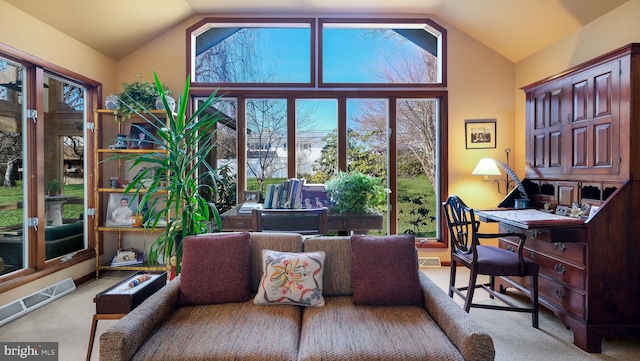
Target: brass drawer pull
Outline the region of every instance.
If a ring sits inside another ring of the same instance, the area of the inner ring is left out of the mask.
[[[511,245],[508,245],[507,248],[507,250],[511,252],[515,252],[515,248]]]
[[[555,270],[558,274],[563,275],[566,273],[566,268],[561,264],[555,264],[554,267]]]
[[[534,251],[532,251],[530,255],[530,257],[533,261],[534,260],[536,259],[536,255]]]
[[[555,241],[554,246],[558,251],[563,252],[566,250],[566,247],[563,242],[556,242]]]
[[[565,292],[561,289],[555,289],[554,294],[560,299],[564,300],[566,297],[566,296]]]

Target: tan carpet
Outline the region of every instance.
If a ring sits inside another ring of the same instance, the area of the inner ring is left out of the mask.
[[[470,313],[493,337],[497,355],[496,360],[502,361],[561,360],[565,361],[602,360],[640,360],[640,339],[616,339],[603,341],[603,354],[588,354],[572,344],[573,333],[564,327],[554,315],[544,309],[540,315],[540,330],[532,329],[529,314],[512,313],[490,310],[472,309]],[[132,274],[132,272],[107,272],[98,280],[94,280],[79,286],[76,290],[62,298],[29,313],[0,327],[0,341],[43,342],[59,342],[60,361],[85,360],[92,317],[95,311],[94,296],[98,293]],[[445,290],[448,282],[449,267],[424,268],[421,270]],[[98,360],[98,341],[100,333],[116,321],[99,321],[92,360]],[[486,293],[479,291],[477,300],[484,298],[483,302],[494,302],[486,297]],[[467,273],[461,268],[458,275],[460,282],[464,282]]]

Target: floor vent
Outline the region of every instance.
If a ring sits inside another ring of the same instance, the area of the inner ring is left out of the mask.
[[[419,257],[418,259],[420,268],[421,267],[441,267],[441,262],[439,257]]]
[[[75,290],[76,288],[75,284],[71,278],[68,278],[57,283],[28,295],[24,296],[22,298],[0,307],[0,326],[18,317],[42,306]]]

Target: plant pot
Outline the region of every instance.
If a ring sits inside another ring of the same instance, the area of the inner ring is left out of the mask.
[[[112,95],[108,95],[105,99],[105,109],[110,110],[115,110],[117,109],[118,101],[118,97],[114,94],[110,94]]]
[[[172,113],[175,111],[176,105],[175,99],[169,96],[165,96],[167,101],[167,103]],[[156,110],[165,110],[164,105],[161,97],[157,97],[155,103]]]

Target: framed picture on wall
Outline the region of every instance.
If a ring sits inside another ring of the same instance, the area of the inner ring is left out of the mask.
[[[465,120],[465,133],[466,149],[479,149],[496,148],[496,119],[479,119],[477,120]]]

